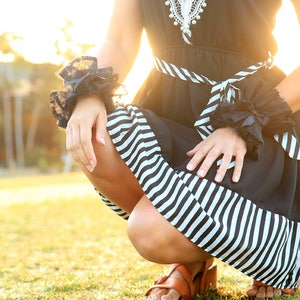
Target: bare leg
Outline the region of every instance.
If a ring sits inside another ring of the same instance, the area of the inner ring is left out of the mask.
[[[93,141],[98,163],[93,173],[83,170],[83,171],[95,187],[112,201],[123,209],[131,214],[128,224],[128,235],[131,241],[141,256],[151,261],[164,264],[179,263],[185,264],[193,277],[202,267],[202,262],[208,259],[210,256],[183,236],[179,231],[166,221],[152,205],[143,192],[137,180],[124,162],[120,157],[108,135],[106,137],[106,146],[101,146]],[[262,299],[266,297],[272,297],[276,295],[281,294],[281,290],[262,287],[259,288],[255,287],[248,291],[248,295],[255,296]],[[179,294],[174,290],[168,290],[158,289],[154,292],[153,299],[170,300],[179,299]],[[174,276],[180,277],[180,273],[174,272]]]
[[[95,170],[91,173],[83,169],[84,172],[91,182],[96,188],[113,202],[131,214],[128,224],[128,235],[131,241],[141,256],[151,261],[164,264],[181,263],[186,265],[193,277],[202,267],[202,262],[211,256],[205,252],[191,242],[167,221],[162,216],[153,206],[149,200],[144,194],[138,182],[117,152],[108,135],[106,136],[106,146],[100,146],[94,141],[94,148],[98,162]],[[179,294],[174,290],[167,290],[157,289],[155,299],[179,299]],[[174,272],[174,276],[180,277],[180,273]]]
[[[210,255],[197,246],[189,240],[167,221],[154,207],[146,196],[143,196],[133,210],[128,221],[127,229],[128,235],[132,243],[138,252],[146,259],[157,263],[168,264],[176,262],[186,264],[192,264],[202,262],[210,258]]]
[[[94,171],[90,173],[83,167],[83,171],[94,186],[104,195],[117,205],[129,213],[130,213],[143,195],[144,194],[137,180],[128,167],[121,158],[115,148],[108,134],[105,138],[106,142],[106,146],[99,145],[94,139],[93,141],[94,149],[97,159],[97,165]]]
[[[191,242],[167,221],[163,217],[154,207],[149,200],[144,194],[137,180],[117,152],[108,135],[106,136],[106,146],[100,146],[94,141],[94,147],[98,163],[93,173],[84,170],[86,175],[95,187],[112,201],[131,214],[128,223],[128,235],[131,241],[139,253],[147,259],[159,263],[185,263],[189,264],[203,261],[210,256]],[[185,253],[189,253],[188,257]]]
[[[127,232],[132,243],[138,252],[146,259],[158,263],[166,264],[179,263],[184,264],[189,271],[192,279],[200,271],[202,270],[203,262],[212,257],[190,241],[166,220],[161,216],[153,206],[147,197],[143,196],[133,210],[128,221]],[[151,291],[151,299],[156,300],[178,300],[180,297],[179,293],[173,289],[167,289],[157,288]],[[175,271],[171,276],[183,279],[182,278],[181,272]]]

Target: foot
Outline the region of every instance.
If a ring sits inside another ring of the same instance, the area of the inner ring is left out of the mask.
[[[258,281],[254,280],[253,283],[252,287],[247,291],[247,296],[258,299],[271,299],[277,296],[285,295],[285,296],[289,295],[293,295],[296,291],[292,289],[277,289],[270,286],[264,284]]]
[[[155,284],[146,292],[147,300],[177,300],[182,298],[187,300],[192,299],[194,292],[191,272],[184,265],[178,264],[173,264],[170,268],[168,275],[164,276],[160,276],[155,282]]]
[[[147,296],[146,300],[178,300],[182,297],[181,296],[177,290],[170,288],[169,290],[168,288],[156,287],[157,288],[152,288],[150,292],[146,294]],[[180,272],[175,269],[172,273],[169,278],[172,278],[180,280],[184,282],[184,279]]]
[[[216,287],[216,267],[210,268],[212,264],[213,260],[212,258],[203,263],[199,263],[191,265],[172,264],[168,275],[160,277],[156,280],[154,285],[146,292],[147,300],[177,300],[181,299],[186,300],[192,300],[197,292],[201,293],[205,291],[208,287]]]

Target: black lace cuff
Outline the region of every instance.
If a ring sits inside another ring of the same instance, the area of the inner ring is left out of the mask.
[[[107,113],[114,111],[114,106],[112,98],[116,89],[121,85],[118,82],[118,74],[114,74],[112,68],[108,67],[99,69],[97,66],[97,60],[95,57],[83,56],[75,59],[59,72],[59,76],[64,80],[64,90],[50,92],[50,107],[53,115],[58,121],[58,126],[65,128],[74,109],[78,97],[89,94],[97,95],[101,101],[103,101],[106,107]]]
[[[294,124],[290,117],[291,117],[291,111],[287,103],[280,98],[276,98],[272,106],[269,105],[262,113],[252,102],[241,100],[234,104],[231,104],[227,102],[221,102],[216,109],[210,118],[212,127],[215,129],[228,126],[234,128],[238,133],[247,143],[247,153],[255,159],[259,159],[261,148],[264,142],[263,135],[268,135],[281,134],[285,132],[291,132],[294,126]]]

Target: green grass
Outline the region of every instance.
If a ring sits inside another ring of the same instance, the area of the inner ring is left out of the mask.
[[[167,266],[156,265],[146,261],[137,254],[126,237],[126,223],[107,208],[103,204],[82,174],[75,173],[68,175],[43,176],[20,178],[0,179],[0,299],[80,299],[84,300],[95,299],[142,299],[145,292],[153,282],[153,279],[167,270]],[[228,299],[241,299],[252,280],[217,260],[218,268],[218,293],[211,291],[206,295],[197,299],[223,300]],[[289,299],[300,299],[299,295]]]

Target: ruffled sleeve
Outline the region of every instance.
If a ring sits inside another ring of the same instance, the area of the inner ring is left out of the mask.
[[[106,107],[108,114],[114,110],[114,106],[112,98],[116,89],[121,85],[118,82],[118,74],[114,74],[111,67],[101,68],[97,68],[97,60],[95,57],[87,56],[83,56],[75,59],[59,72],[59,76],[64,82],[64,90],[52,91],[50,95],[50,107],[53,115],[58,121],[58,127],[66,128],[68,122],[76,104],[77,98],[84,95],[91,94],[97,95],[101,101],[103,101]]]
[[[294,123],[291,117],[292,116],[292,112],[289,106],[280,96],[276,89],[263,88],[263,86],[259,89],[255,89],[258,93],[254,94],[249,91],[241,95],[241,99],[237,100],[236,103],[221,102],[211,116],[211,124],[214,129],[229,126],[235,129],[239,134],[247,143],[247,153],[255,159],[258,159],[260,155],[260,150],[264,142],[263,135],[272,136],[278,134],[282,134],[286,132],[293,132]]]

